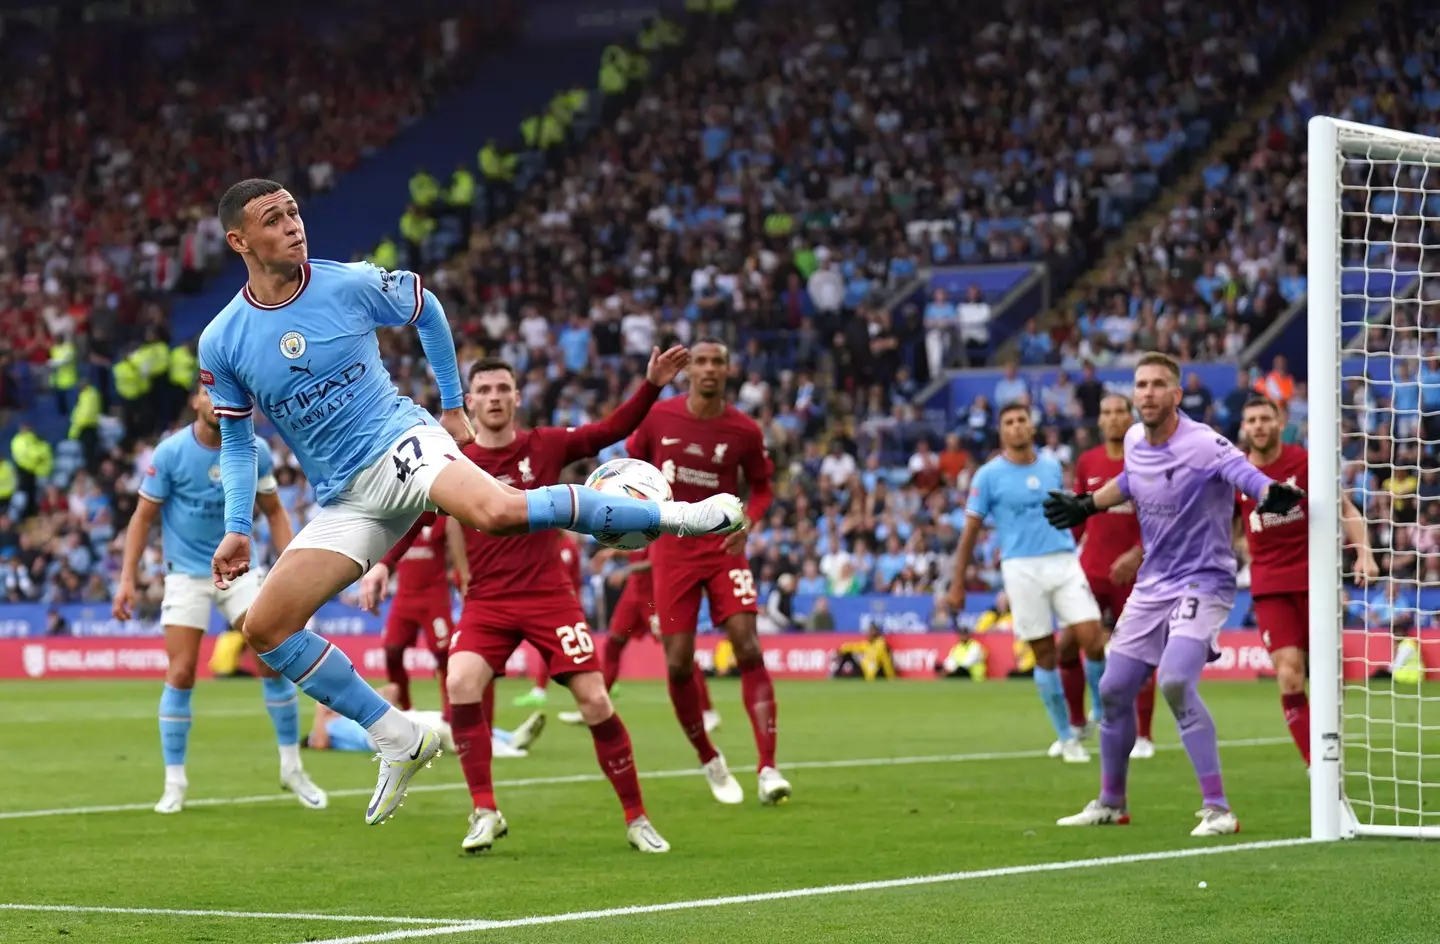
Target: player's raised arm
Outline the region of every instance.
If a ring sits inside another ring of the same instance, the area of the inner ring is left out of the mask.
[[[251,554],[250,543],[257,486],[257,449],[252,418],[253,407],[250,397],[232,373],[223,345],[213,324],[202,333],[199,346],[199,378],[208,390],[220,425],[221,439],[220,467],[225,499],[226,534],[215,554],[213,563],[217,586],[224,590],[230,581],[248,572]]]
[[[1131,499],[1126,472],[1107,482],[1093,493],[1078,495],[1073,492],[1058,490],[1051,491],[1043,506],[1047,521],[1058,530],[1067,530],[1079,527],[1091,516],[1122,504]]]
[[[689,351],[682,346],[676,345],[662,354],[658,348],[652,350],[644,383],[607,417],[601,420],[565,431],[564,450],[564,465],[593,456],[602,449],[629,436],[637,430],[663,390],[689,362]]]
[[[1285,514],[1306,497],[1304,491],[1297,486],[1275,481],[1255,467],[1239,449],[1223,436],[1208,433],[1191,437],[1181,456],[1197,469],[1209,469],[1211,474],[1259,502],[1256,510],[1260,513]]]

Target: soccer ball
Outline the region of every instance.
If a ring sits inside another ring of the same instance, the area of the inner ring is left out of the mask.
[[[585,486],[607,494],[649,501],[664,502],[672,500],[672,491],[669,483],[660,471],[649,463],[634,458],[619,458],[603,463],[585,481]],[[607,532],[594,535],[598,543],[608,547],[623,550],[638,550],[648,545],[659,536],[658,530],[651,532]]]

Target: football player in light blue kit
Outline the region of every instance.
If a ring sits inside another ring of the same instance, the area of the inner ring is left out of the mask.
[[[1093,514],[1132,500],[1137,511],[1145,554],[1135,586],[1115,627],[1101,687],[1101,795],[1076,814],[1057,820],[1061,826],[1128,824],[1127,781],[1130,754],[1136,739],[1135,697],[1157,665],[1157,686],[1169,705],[1201,789],[1202,805],[1192,837],[1238,833],[1239,824],[1223,789],[1216,726],[1197,688],[1205,665],[1215,654],[1215,641],[1234,604],[1237,577],[1231,530],[1236,490],[1259,500],[1258,512],[1285,514],[1305,497],[1299,487],[1271,480],[1222,435],[1178,412],[1182,396],[1179,365],[1167,355],[1152,352],[1139,359],[1135,375],[1135,404],[1142,422],[1129,429],[1124,442],[1124,472],[1084,497],[1057,489],[1045,503],[1046,520],[1066,533]]]
[[[168,663],[159,709],[159,724],[165,771],[165,789],[154,811],[168,815],[183,810],[188,784],[185,765],[192,719],[191,700],[202,640],[210,623],[212,603],[232,627],[243,630],[246,614],[259,592],[260,575],[252,570],[221,591],[212,580],[211,557],[225,534],[225,500],[219,468],[221,433],[208,393],[202,385],[190,400],[197,419],[184,429],[165,438],[156,447],[138,494],[140,498],[127,530],[121,572],[111,611],[118,620],[133,618],[137,568],[158,514],[166,572],[161,613]],[[280,784],[308,808],[324,809],[328,798],[307,776],[300,757],[298,699],[294,683],[272,672],[261,680],[263,694],[280,749]],[[269,446],[256,437],[257,504],[268,519],[271,542],[279,555],[293,538],[292,525],[277,495]]]
[[[248,283],[203,331],[199,346],[200,379],[209,389],[221,422],[226,533],[212,560],[214,580],[222,589],[245,574],[251,563],[251,513],[256,487],[253,409],[269,417],[295,455],[322,509],[300,532],[271,570],[245,622],[245,635],[262,660],[318,701],[366,728],[380,753],[379,778],[365,817],[367,824],[383,823],[400,805],[411,777],[441,751],[440,737],[390,705],[358,675],[343,653],[304,627],[320,606],[367,572],[426,509],[437,507],[468,527],[498,535],[559,528],[600,536],[629,531],[691,535],[732,533],[745,526],[743,507],[734,495],[719,495],[700,503],[653,503],[567,485],[521,491],[499,482],[462,457],[460,447],[472,441],[451,331],[441,304],[414,273],[309,259],[304,227],[294,198],[277,182],[253,179],[234,184],[220,200],[219,215],[229,245],[247,264]],[[380,357],[376,328],[415,325],[438,385],[443,413],[438,423],[423,409],[399,394]]]
[[[1015,402],[1002,407],[998,416],[1002,454],[981,467],[974,475],[966,506],[966,521],[957,553],[947,601],[955,613],[962,611],[965,600],[965,575],[983,522],[991,520],[1000,543],[1002,578],[1011,605],[1014,633],[1029,643],[1035,658],[1034,680],[1056,737],[1049,753],[1071,763],[1086,763],[1090,757],[1070,724],[1057,662],[1054,628],[1057,621],[1063,633],[1073,634],[1091,659],[1103,660],[1104,652],[1099,609],[1080,564],[1073,535],[1048,527],[1042,506],[1049,491],[1063,488],[1063,469],[1057,460],[1037,453],[1029,405]]]

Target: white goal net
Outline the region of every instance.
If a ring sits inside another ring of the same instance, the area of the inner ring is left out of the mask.
[[[1426,662],[1440,672],[1437,612],[1440,608],[1440,275],[1440,140],[1318,116],[1310,121],[1308,184],[1308,303],[1312,756],[1312,834],[1319,839],[1374,835],[1440,838],[1440,680],[1425,684]],[[1366,587],[1357,587],[1355,550],[1345,544],[1340,521],[1342,496],[1362,512],[1380,576]]]

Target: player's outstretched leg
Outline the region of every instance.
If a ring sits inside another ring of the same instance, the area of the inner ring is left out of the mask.
[[[694,634],[673,634],[662,637],[667,663],[667,683],[671,701],[682,730],[697,752],[706,780],[716,800],[725,804],[738,804],[743,802],[743,789],[730,772],[724,758],[714,746],[704,728],[703,710],[694,679]]]
[[[1101,775],[1101,792],[1099,798],[1091,801],[1080,813],[1057,820],[1057,825],[1074,826],[1128,824],[1127,787],[1129,756],[1136,737],[1135,696],[1152,672],[1151,666],[1123,654],[1111,652],[1100,684],[1102,715],[1100,731]]]
[[[377,786],[365,813],[368,825],[382,823],[400,806],[411,778],[441,752],[441,739],[436,732],[407,718],[361,678],[342,651],[304,627],[320,606],[355,580],[361,570],[359,563],[338,552],[311,547],[291,547],[281,556],[263,584],[244,621],[244,631],[253,648],[270,668],[299,686],[306,694],[367,729],[381,757]]]
[[[698,694],[706,733],[708,734],[721,727],[722,719],[720,713],[714,708],[711,700],[706,677],[703,668],[696,661],[693,673]]]
[[[762,804],[771,805],[787,802],[792,793],[791,785],[776,768],[777,730],[777,709],[773,682],[766,666],[758,637],[755,613],[741,612],[732,615],[722,623],[732,645],[741,675],[742,698],[751,722],[757,749],[757,796]]]
[[[462,841],[462,850],[471,854],[489,850],[496,840],[508,834],[508,824],[498,809],[494,794],[492,767],[493,746],[491,728],[494,708],[493,671],[483,657],[475,652],[451,652],[447,682],[451,711],[452,736],[456,746],[456,753],[472,799],[472,810],[466,835]]]
[[[1132,759],[1150,759],[1154,757],[1156,750],[1154,745],[1152,728],[1155,705],[1155,681],[1153,671],[1147,679],[1136,700],[1136,706],[1138,737],[1131,753]]]
[[[650,823],[644,805],[630,737],[608,696],[601,673],[592,671],[573,674],[565,680],[593,738],[596,755],[602,770],[614,789],[622,807],[627,827],[627,840],[632,847],[643,853],[666,853],[671,848]]]
[[[189,735],[192,724],[191,701],[203,630],[188,627],[167,625],[164,629],[168,664],[165,683],[159,700],[158,717],[165,776],[162,796],[153,809],[158,813],[171,814],[180,812],[183,808],[188,787],[186,768]],[[206,599],[205,614],[208,619],[209,604]]]
[[[280,782],[283,789],[294,794],[301,805],[311,809],[325,809],[328,805],[328,795],[311,780],[304,768],[299,749],[299,730],[300,724],[297,688],[290,680],[277,676],[262,676],[262,688],[266,709],[275,732],[280,758]]]
[[[1167,644],[1158,669],[1157,686],[1174,714],[1182,743],[1191,762],[1201,789],[1203,806],[1197,815],[1202,821],[1191,833],[1195,836],[1209,836],[1239,832],[1239,824],[1231,809],[1223,787],[1216,729],[1212,718],[1198,691],[1198,684],[1204,667],[1209,659],[1210,647],[1208,640],[1172,635]]]

